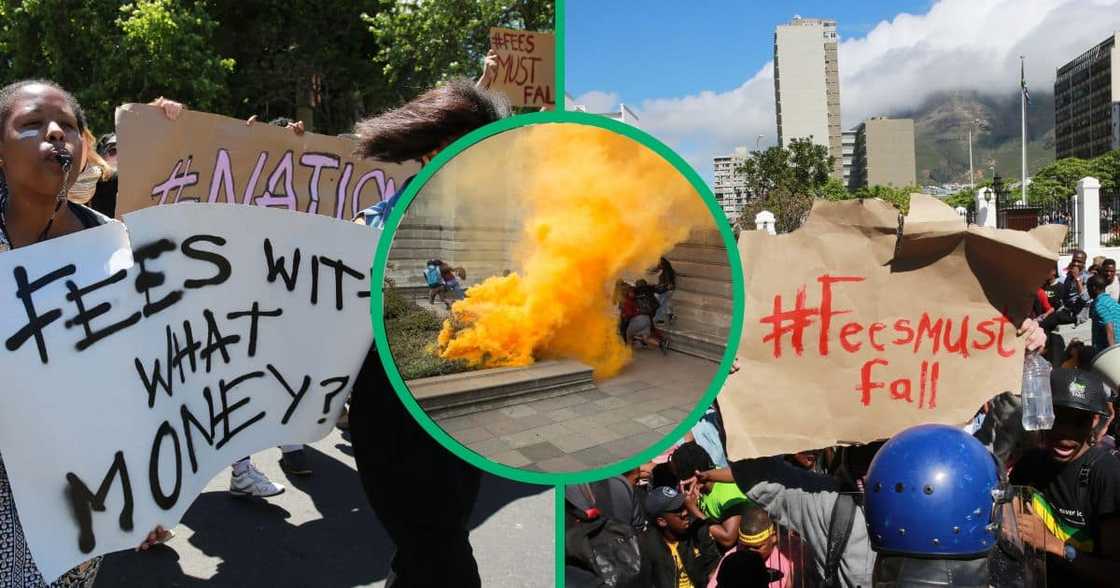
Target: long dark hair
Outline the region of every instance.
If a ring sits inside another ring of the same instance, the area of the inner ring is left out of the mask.
[[[448,144],[469,132],[509,115],[509,104],[497,95],[479,89],[469,80],[456,78],[429,90],[402,106],[360,121],[355,126],[354,132],[360,138],[357,154],[363,157],[398,163],[418,159]]]

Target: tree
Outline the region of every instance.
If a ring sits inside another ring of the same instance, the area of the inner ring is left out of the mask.
[[[481,62],[490,47],[489,32],[490,27],[503,27],[539,31],[553,31],[554,2],[547,0],[458,0],[403,2],[395,0],[379,0],[379,11],[374,15],[363,14],[362,18],[368,25],[378,48],[373,60],[380,68],[385,82],[381,99],[384,104],[397,104],[415,96],[442,81],[455,76],[477,77],[481,72]]]
[[[911,193],[921,193],[921,188],[917,186],[911,186],[899,188],[892,186],[874,185],[861,187],[853,193],[852,197],[861,199],[872,198],[877,198],[890,203],[896,207],[903,215],[908,213]]]
[[[1028,190],[1028,197],[1031,205],[1039,205],[1066,200],[1076,192],[1076,184],[1082,178],[1093,174],[1093,166],[1091,162],[1080,158],[1066,158],[1057,161],[1039,170],[1032,178]]]
[[[777,231],[792,231],[801,225],[811,208],[814,198],[838,198],[844,186],[838,180],[829,181],[834,159],[828,153],[827,147],[815,144],[809,139],[792,139],[787,147],[775,146],[762,151],[754,151],[735,171],[744,179],[748,192],[753,196],[740,215],[744,222],[753,221],[754,215],[763,210],[768,210],[775,214]]]
[[[208,3],[179,0],[141,0],[123,5],[97,0],[25,0],[18,3],[5,3],[0,12],[0,45],[7,48],[0,57],[0,78],[6,83],[25,78],[44,78],[52,80],[72,92],[86,110],[92,129],[101,132],[112,128],[115,108],[123,103],[148,101],[162,94],[181,100],[196,108],[219,111],[224,107],[225,79],[233,64],[213,50],[213,36],[216,24],[207,12]]]

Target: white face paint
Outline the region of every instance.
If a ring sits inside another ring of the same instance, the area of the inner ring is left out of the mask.
[[[39,130],[33,129],[27,129],[17,133],[17,138],[21,140],[25,139],[36,138],[40,135]]]

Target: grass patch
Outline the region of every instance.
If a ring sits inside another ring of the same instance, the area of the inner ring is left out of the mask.
[[[395,289],[387,288],[384,292],[385,323],[388,340],[393,357],[401,376],[406,380],[471,371],[466,362],[459,360],[451,361],[443,359],[428,351],[429,346],[434,344],[442,325],[442,319],[435,313],[422,307],[408,299]]]

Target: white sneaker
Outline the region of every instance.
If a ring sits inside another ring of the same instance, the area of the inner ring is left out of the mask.
[[[281,494],[285,491],[284,486],[274,483],[270,480],[251,463],[241,474],[231,474],[230,492],[235,495],[240,496],[269,497]]]

